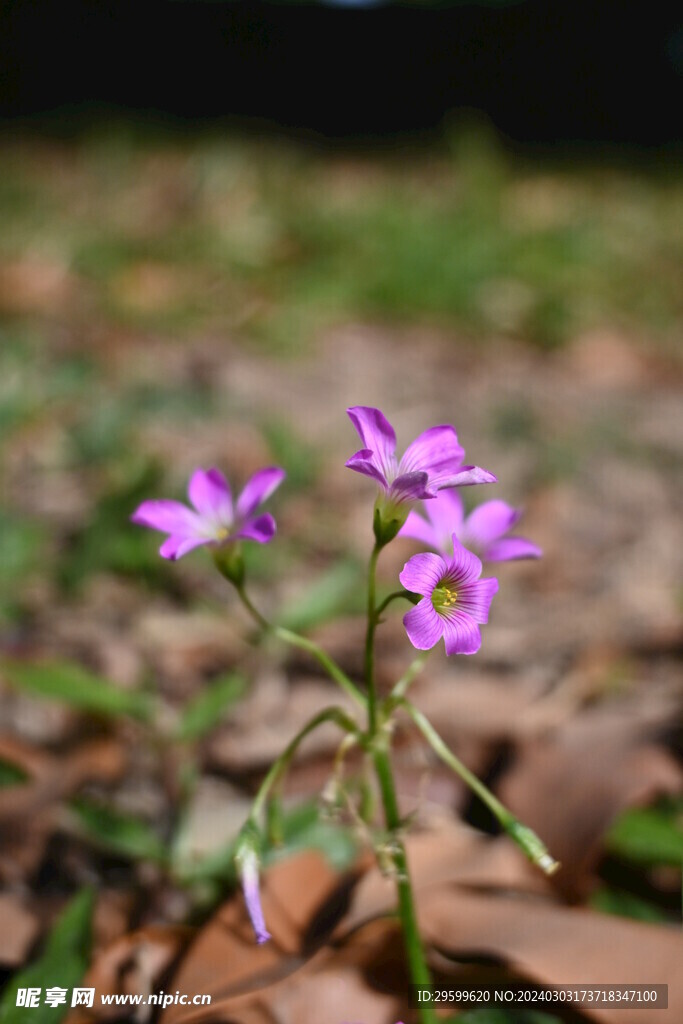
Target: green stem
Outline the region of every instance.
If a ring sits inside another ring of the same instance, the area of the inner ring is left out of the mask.
[[[312,718],[291,741],[280,756],[273,764],[261,784],[254,800],[249,817],[250,821],[256,822],[264,807],[270,791],[287,769],[301,742],[315,729],[326,722],[334,722],[343,730],[350,734],[357,732],[357,725],[341,708],[333,707],[324,710]]]
[[[376,571],[377,563],[382,546],[376,542],[370,557],[368,575],[367,626],[366,635],[364,665],[368,704],[368,728],[370,740],[374,739],[377,733],[377,698],[374,674],[374,637],[378,619],[378,614],[375,607],[376,581]]]
[[[325,669],[329,675],[361,708],[365,708],[367,703],[365,697],[341,668],[322,648],[313,641],[283,627],[272,625],[255,607],[246,593],[244,586],[235,584],[236,589],[242,603],[251,616],[264,631],[271,633],[284,642],[304,650],[313,655]]]
[[[379,609],[375,607],[376,581],[376,567],[382,544],[378,541],[374,547],[369,561],[368,582],[367,628],[365,651],[365,679],[368,697],[368,744],[372,752],[373,762],[379,785],[387,830],[390,836],[391,852],[396,881],[399,914],[412,984],[424,987],[431,986],[432,981],[425,957],[419,930],[405,847],[401,834],[401,821],[389,752],[390,734],[379,722],[377,695],[374,674],[374,636],[380,613],[386,602]],[[421,1006],[418,1011],[421,1024],[436,1024],[436,1014],[431,1007]]]
[[[392,690],[390,696],[390,700],[397,698],[402,698],[414,679],[421,671],[429,656],[432,651],[422,651],[411,663],[402,677],[397,681]]]
[[[412,984],[424,987],[432,986],[432,978],[426,962],[418,925],[405,848],[400,832],[401,822],[388,748],[380,745],[374,752],[373,759],[381,793],[387,828],[392,837],[392,857],[395,870],[399,913]],[[434,1011],[428,1007],[420,1007],[418,1011],[422,1024],[432,1024],[437,1020]]]
[[[407,700],[402,698],[395,699],[391,698],[386,704],[387,712],[396,707],[402,707],[410,717],[435,752],[452,770],[456,772],[489,809],[499,822],[502,827],[520,847],[531,861],[549,876],[559,869],[559,864],[550,854],[540,838],[529,828],[521,823],[494,795],[477,776],[472,773],[451,751],[423,713]]]
[[[390,594],[382,601],[376,609],[375,614],[378,622],[385,609],[395,600],[405,599],[413,603],[417,602],[418,597],[405,589],[401,589]]]

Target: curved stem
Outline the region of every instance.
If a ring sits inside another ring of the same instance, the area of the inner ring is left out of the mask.
[[[414,604],[418,598],[413,594],[405,589],[401,589],[390,594],[380,603],[376,609],[375,614],[378,620],[387,607],[394,601],[403,598]]]
[[[333,722],[346,732],[350,734],[357,732],[357,725],[341,708],[333,707],[324,710],[312,718],[291,741],[280,756],[273,764],[261,784],[252,805],[249,820],[255,822],[262,811],[271,789],[279,780],[281,776],[287,769],[301,742],[313,731],[319,726],[329,721]]]
[[[435,752],[451,769],[455,771],[488,808],[496,818],[502,827],[520,847],[528,858],[546,874],[550,875],[556,872],[560,865],[551,855],[542,841],[531,829],[524,825],[503,805],[480,779],[475,775],[454,755],[423,713],[418,710],[410,701],[402,698],[387,701],[387,708],[400,707],[405,710]]]
[[[251,616],[264,631],[271,633],[286,643],[304,650],[312,654],[325,669],[329,675],[360,707],[365,708],[367,704],[365,697],[341,668],[320,646],[310,639],[285,628],[271,624],[258,610],[251,601],[247,594],[243,585],[235,585],[238,594],[242,603]]]
[[[395,684],[391,692],[389,700],[396,698],[402,698],[414,679],[420,673],[432,651],[422,651],[410,664],[402,677]]]

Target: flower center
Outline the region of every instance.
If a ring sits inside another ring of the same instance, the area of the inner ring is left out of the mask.
[[[230,530],[226,527],[220,527],[216,533],[216,540],[221,542],[227,540],[230,535]]]
[[[445,586],[440,586],[435,588],[432,594],[432,604],[437,612],[447,609],[455,605],[457,601],[457,592]]]

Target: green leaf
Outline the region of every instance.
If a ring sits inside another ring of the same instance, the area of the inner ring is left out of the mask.
[[[91,926],[94,901],[93,889],[84,889],[69,903],[58,919],[50,934],[42,954],[38,959],[14,977],[4,992],[0,1007],[0,1024],[54,1024],[64,1018],[70,1009],[71,989],[79,984],[89,964],[91,945]],[[40,1005],[31,1009],[15,1005],[19,988],[41,988]],[[45,990],[54,987],[67,989],[66,1005],[54,1007],[43,1003]]]
[[[77,817],[86,837],[100,847],[122,856],[137,860],[146,860],[162,864],[166,863],[168,858],[165,845],[156,833],[147,823],[136,817],[122,813],[103,804],[83,799],[76,799],[69,804]]]
[[[668,916],[657,906],[629,892],[607,886],[603,886],[592,895],[589,902],[593,908],[604,913],[625,917],[647,922],[662,923],[670,920]]]
[[[247,683],[245,677],[232,673],[215,678],[196,698],[189,701],[183,710],[177,733],[178,738],[187,741],[197,739],[209,731],[219,723],[231,706],[241,699],[246,691]]]
[[[683,824],[681,820],[681,806],[665,802],[652,808],[639,808],[628,810],[618,818],[609,831],[606,838],[607,846],[610,851],[635,862],[647,864],[665,864],[680,867],[683,862]]]
[[[363,589],[360,585],[358,565],[348,560],[337,563],[319,577],[298,600],[291,603],[279,617],[279,623],[290,630],[304,631],[330,619],[343,612],[360,610],[363,599]],[[356,595],[360,595],[360,600],[353,600]]]
[[[60,581],[65,590],[75,589],[93,573],[104,569],[124,575],[146,580],[150,585],[158,585],[168,579],[168,565],[157,555],[158,546],[146,531],[132,524],[129,517],[142,500],[157,492],[161,484],[161,475],[155,463],[137,456],[132,456],[122,461],[118,468],[117,479],[100,498],[90,519],[72,538],[60,565]]]
[[[29,776],[24,770],[10,761],[0,757],[0,788],[15,785],[27,781]]]
[[[10,683],[19,689],[37,696],[63,702],[83,710],[108,716],[128,716],[144,720],[150,717],[152,706],[149,696],[137,690],[124,690],[104,679],[89,672],[76,663],[56,661],[26,662],[6,659],[0,662],[0,668]]]

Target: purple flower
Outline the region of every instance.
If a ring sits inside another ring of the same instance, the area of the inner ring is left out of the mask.
[[[419,650],[432,649],[443,635],[447,655],[456,654],[472,654],[479,650],[482,641],[478,624],[487,623],[490,603],[498,588],[498,581],[494,578],[480,579],[482,565],[479,559],[464,548],[453,533],[453,558],[447,559],[432,553],[420,553],[409,559],[399,577],[402,584],[410,592],[423,595],[423,599],[404,616],[403,621],[411,643]]]
[[[266,928],[260,900],[259,887],[258,858],[256,852],[248,842],[236,856],[237,864],[247,909],[255,934],[257,943],[262,944],[270,939],[271,935]]]
[[[504,537],[520,519],[521,511],[500,500],[492,500],[479,505],[465,518],[462,498],[455,490],[440,491],[435,499],[426,503],[424,507],[427,519],[412,509],[398,535],[416,539],[443,553],[448,553],[454,533],[462,544],[476,551],[486,561],[499,561],[541,557],[542,550],[524,537]]]
[[[434,498],[439,490],[443,488],[496,481],[496,476],[479,467],[462,465],[465,450],[459,445],[454,427],[446,425],[433,427],[419,435],[409,446],[399,462],[396,456],[396,436],[392,427],[380,410],[372,407],[356,406],[346,410],[364,446],[347,461],[346,466],[376,480],[392,506],[412,500]]]
[[[174,561],[200,545],[220,546],[232,541],[249,538],[263,544],[269,542],[275,534],[276,524],[271,514],[254,515],[255,511],[273,492],[286,476],[284,470],[276,467],[261,469],[249,479],[234,506],[228,481],[218,469],[196,470],[189,481],[188,495],[193,508],[173,500],[151,500],[143,502],[131,517],[132,522],[170,534],[160,548],[160,555]]]

